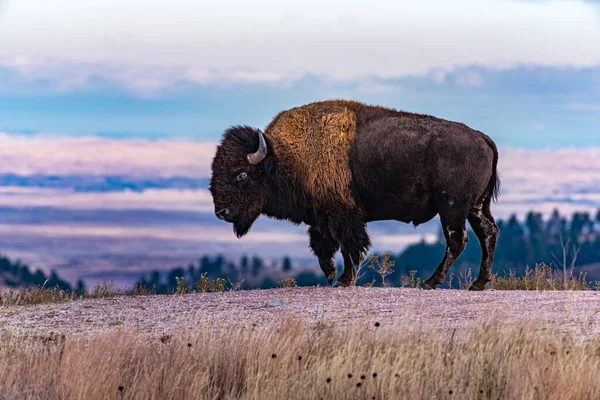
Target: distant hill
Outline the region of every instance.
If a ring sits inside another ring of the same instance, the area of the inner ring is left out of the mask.
[[[141,192],[148,189],[207,189],[209,182],[208,178],[198,179],[194,179],[187,177],[176,177],[162,178],[158,177],[150,178],[119,176],[102,176],[80,175],[59,176],[49,175],[33,175],[23,176],[15,174],[0,174],[0,187],[28,187],[62,189],[68,189],[77,192],[108,192],[130,190],[130,191]]]

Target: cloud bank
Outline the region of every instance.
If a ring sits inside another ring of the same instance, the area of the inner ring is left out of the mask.
[[[90,137],[79,138],[60,135],[45,134],[32,136],[0,134],[0,174],[35,175],[87,175],[108,176],[113,175],[139,177],[169,177],[180,176],[198,178],[205,178],[209,176],[209,169],[216,146],[213,142],[209,144],[185,141],[161,140],[157,141],[141,140],[112,140]]]
[[[205,182],[210,176],[210,166],[217,144],[188,141],[118,140],[111,139],[55,137],[46,135],[20,136],[0,134],[0,175],[11,174],[18,176],[33,175],[37,177],[102,176],[134,177],[145,179],[148,186],[144,190],[144,180],[139,181],[139,190],[132,192],[115,180],[116,188],[107,187],[108,193],[97,193],[92,185],[88,192],[76,191],[62,185],[56,188],[6,187],[0,189],[0,206],[29,207],[48,207],[74,209],[132,209],[175,210],[212,213],[212,199],[205,186],[187,189],[176,186],[179,181],[173,180],[173,187],[169,188],[169,177],[176,179],[188,178]],[[494,206],[498,213],[504,216],[517,211],[520,216],[532,209],[540,209],[549,214],[555,206],[567,210],[590,210],[600,206],[600,147],[593,148],[535,149],[500,148],[499,170],[502,178],[502,193],[499,204]],[[163,188],[156,188],[151,179],[156,177],[168,178],[162,183]]]

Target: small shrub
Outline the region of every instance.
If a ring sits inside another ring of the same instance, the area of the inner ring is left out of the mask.
[[[246,279],[241,279],[241,280],[234,282],[233,283],[230,279],[229,282],[230,286],[229,291],[238,291],[242,290],[242,286],[245,280]]]
[[[140,282],[139,284],[134,287],[131,293],[132,296],[145,296],[156,295],[156,284],[154,284],[150,287],[144,285]]]
[[[566,279],[561,271],[553,269],[552,265],[548,265],[544,263],[538,263],[534,268],[526,267],[524,274],[518,277],[512,269],[503,277],[498,277],[498,273],[493,275],[491,284],[493,289],[500,290],[600,290],[600,282],[591,282],[587,280],[585,273],[580,273],[578,277],[568,275]]]
[[[214,280],[211,279],[206,276],[206,273],[203,273],[200,278],[196,283],[196,287],[197,291],[201,293],[210,292],[220,292],[224,291],[227,281],[222,278],[218,278]]]
[[[471,287],[474,280],[472,275],[472,271],[471,268],[467,268],[462,270],[458,278],[459,282],[459,288],[465,290],[469,289]]]
[[[382,282],[382,286],[386,286],[385,279],[388,275],[392,274],[394,271],[392,267],[395,265],[395,261],[390,261],[391,253],[386,253],[381,256],[381,260],[377,255],[370,255],[369,260],[370,264],[367,267],[371,269],[381,277]]]
[[[410,270],[409,273],[410,277],[404,276],[401,277],[401,287],[418,288],[421,286],[421,278],[415,278],[417,273],[417,270]]]
[[[452,272],[451,271],[448,275],[448,288],[451,289],[452,287],[452,283],[454,279],[454,273]]]
[[[297,283],[295,279],[290,277],[288,278],[286,278],[277,282],[277,285],[281,288],[287,288],[296,287],[297,285]]]
[[[116,288],[116,287],[113,281],[104,279],[102,282],[96,284],[91,294],[86,294],[84,293],[83,297],[88,298],[109,298],[126,295],[126,293],[124,290]]]
[[[189,291],[187,287],[186,289],[185,282],[185,281],[183,277],[176,277],[176,286],[175,293],[178,295],[182,295],[188,293],[189,293]]]
[[[212,280],[209,283],[209,290],[212,292],[224,292],[227,281],[225,279],[221,278],[216,278],[218,279]]]

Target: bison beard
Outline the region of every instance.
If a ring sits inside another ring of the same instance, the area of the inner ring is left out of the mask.
[[[233,221],[233,231],[237,238],[241,238],[247,234],[251,228],[253,224],[260,215],[260,210],[257,212],[250,212],[246,215],[242,214],[235,217]]]
[[[371,244],[365,227],[369,221],[392,220],[419,225],[439,215],[446,242],[445,256],[433,275],[423,283],[423,288],[432,289],[443,282],[446,274],[467,244],[466,221],[470,224],[481,245],[482,257],[480,273],[470,290],[483,290],[489,281],[498,230],[490,211],[490,204],[497,198],[499,187],[497,172],[498,153],[495,145],[489,137],[462,124],[433,117],[347,101],[324,101],[280,112],[263,132],[247,126],[233,127],[227,130],[213,160],[210,190],[215,203],[232,211],[231,220],[235,234],[239,239],[247,233],[260,214],[309,226],[310,246],[331,285],[338,274],[332,257],[341,249],[344,261],[344,271],[337,281],[342,286],[352,285],[356,278],[356,268]],[[234,178],[241,171],[247,172],[248,178],[236,183]]]

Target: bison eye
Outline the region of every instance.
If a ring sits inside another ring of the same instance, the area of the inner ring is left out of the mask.
[[[247,173],[245,172],[240,173],[237,177],[237,180],[240,181],[242,181],[246,179],[247,177]]]

